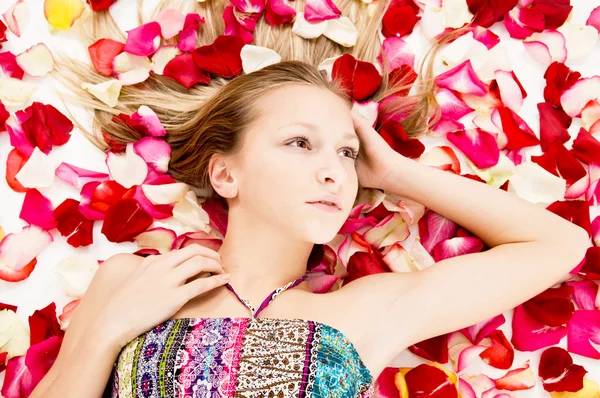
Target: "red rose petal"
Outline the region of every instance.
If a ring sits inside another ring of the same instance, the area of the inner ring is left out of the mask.
[[[192,52],[193,61],[197,67],[218,76],[229,78],[239,75],[242,71],[242,62],[240,54],[242,48],[245,44],[243,40],[237,36],[230,36],[220,35],[212,44],[199,47]]]
[[[473,0],[467,0],[467,3],[469,10],[474,16],[472,23],[483,27],[488,28],[496,22],[501,21],[504,15],[518,5],[518,0],[491,1]]]
[[[113,59],[124,50],[125,44],[108,38],[104,38],[98,40],[87,48],[94,68],[101,74],[107,76],[113,76]]]
[[[92,10],[95,11],[108,10],[110,6],[116,2],[118,0],[87,0],[87,3],[91,5]]]
[[[15,55],[8,51],[0,53],[0,67],[6,76],[17,79],[21,80],[24,76],[24,72],[22,68],[17,64],[16,59],[16,55]]]
[[[73,128],[73,123],[59,111],[51,105],[37,102],[32,102],[34,103],[23,111],[17,112],[16,116],[21,122],[22,128],[26,136],[33,145],[39,147],[41,151],[48,155],[53,145],[60,146],[69,141],[71,132]]]
[[[106,213],[101,232],[106,236],[109,241],[117,243],[128,241],[132,241],[139,234],[147,229],[153,223],[153,219],[148,215],[134,199],[125,199],[109,207]]]
[[[382,33],[385,37],[389,37],[393,36],[400,37],[411,34],[416,24],[421,18],[417,16],[417,15],[413,8],[407,5],[397,7],[389,7],[382,20]]]
[[[197,67],[193,59],[193,53],[183,53],[177,55],[167,63],[163,71],[163,76],[168,77],[178,82],[188,89],[198,83],[205,84],[210,84],[210,76],[208,72]]]
[[[333,65],[332,74],[332,79],[339,79],[342,85],[356,101],[362,101],[375,93],[381,84],[382,79],[379,73],[373,64],[356,59],[350,54],[344,54],[336,59]]]
[[[93,241],[93,221],[86,219],[79,210],[79,201],[69,198],[67,198],[54,210],[53,215],[57,222],[57,228],[61,235],[67,237],[67,243],[76,248],[82,246],[89,246]]]

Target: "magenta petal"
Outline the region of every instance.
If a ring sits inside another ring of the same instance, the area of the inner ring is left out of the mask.
[[[568,324],[568,343],[567,350],[572,353],[595,359],[600,359],[600,353],[590,342],[594,343],[597,347],[600,342],[600,310],[576,310]]]
[[[479,168],[487,168],[497,165],[500,154],[496,139],[492,134],[477,128],[473,128],[451,133],[446,136],[449,142],[456,146]]]
[[[59,178],[71,185],[80,188],[88,182],[91,181],[104,181],[110,178],[108,174],[89,170],[63,162],[56,168],[55,173]]]
[[[183,27],[183,28],[179,33],[178,49],[182,51],[192,51],[196,48],[198,37],[199,24],[205,22],[204,18],[202,18],[199,14],[195,13],[187,13]]]
[[[543,324],[528,315],[521,304],[514,309],[512,324],[512,329],[513,333],[511,338],[511,342],[515,348],[521,351],[535,351],[541,348],[557,345],[560,341],[567,333],[567,328],[564,326],[551,327]],[[568,323],[571,325],[572,320]]]
[[[57,224],[57,222],[53,216],[54,207],[52,205],[51,201],[40,193],[37,189],[33,188],[26,192],[22,208],[19,217],[31,224],[37,225],[47,230],[55,228]]]
[[[131,115],[131,122],[137,125],[145,126],[149,135],[156,137],[165,136],[167,133],[155,112],[152,109],[145,105],[142,105],[136,112]]]
[[[586,310],[595,310],[596,308],[595,301],[599,290],[599,286],[594,282],[590,280],[584,280],[580,281],[572,281],[565,283],[573,287],[573,298],[579,309]]]
[[[22,68],[17,64],[15,55],[8,51],[0,53],[0,67],[6,76],[17,79],[21,80],[25,74]]]
[[[235,35],[241,37],[242,41],[246,44],[250,44],[255,40],[251,32],[239,23],[234,14],[234,6],[228,6],[223,13],[222,17],[225,24],[224,35]]]
[[[239,12],[247,14],[253,14],[251,13],[260,14],[265,9],[266,5],[266,0],[231,0],[230,2]]]
[[[25,364],[26,355],[19,355],[8,360],[5,372],[5,379],[2,388],[2,396],[8,398],[15,398],[28,397],[35,387],[32,383],[32,377],[30,371]]]
[[[304,15],[305,20],[311,22],[319,22],[340,17],[341,16],[341,12],[335,5],[331,0],[306,0]]]
[[[464,101],[456,96],[453,91],[445,88],[439,88],[435,96],[436,100],[439,103],[441,110],[442,117],[443,116],[453,120],[458,120],[473,111]]]
[[[461,330],[461,331],[467,338],[473,344],[478,344],[483,339],[488,336],[491,332],[498,329],[502,325],[507,321],[503,314],[498,315],[485,321],[476,324]]]
[[[482,252],[483,246],[483,242],[477,237],[464,236],[462,237],[456,237],[439,242],[433,249],[433,256],[436,262],[446,259],[466,254]]]
[[[145,212],[154,219],[159,220],[168,218],[173,216],[173,212],[174,204],[154,204],[144,195],[141,184],[135,188],[134,198],[136,201]]]
[[[79,207],[79,211],[83,216],[89,220],[103,220],[105,216],[104,212],[95,209],[90,206],[91,200],[94,193],[97,187],[101,182],[95,181],[91,181],[86,183],[81,190],[81,198]]]
[[[471,64],[470,60],[467,60],[451,69],[439,75],[435,79],[435,84],[440,87],[444,87],[457,92],[465,94],[471,94],[477,96],[485,96],[487,93],[487,89],[485,85],[476,74]]]
[[[600,34],[600,5],[593,10],[592,11],[586,22],[586,25],[592,26],[598,30]]]
[[[160,23],[153,21],[142,25],[134,29],[127,31],[128,36],[123,51],[132,54],[140,56],[147,56],[153,54],[158,48],[160,44],[161,28]]]
[[[408,43],[400,37],[392,36],[385,39],[382,44],[382,53],[387,59],[389,72],[403,65],[407,65],[414,69],[415,56]],[[382,56],[381,53],[378,57],[379,62],[383,64]]]
[[[40,382],[50,369],[54,363],[57,357],[63,341],[62,337],[55,335],[29,347],[25,356],[25,364],[31,373],[32,385],[36,385]]]
[[[171,154],[171,149],[168,143],[162,139],[151,137],[145,137],[134,143],[134,147],[135,153],[142,157],[147,163],[155,169],[164,173],[168,170],[168,166]]]
[[[5,123],[6,131],[7,129],[10,139],[10,144],[15,148],[28,157],[33,153],[34,147],[28,138],[20,123],[15,119],[17,118],[9,117]]]

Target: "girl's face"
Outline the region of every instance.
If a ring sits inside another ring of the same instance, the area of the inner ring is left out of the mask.
[[[347,218],[357,196],[358,184],[355,162],[359,147],[359,140],[354,129],[349,105],[342,99],[328,90],[306,85],[295,84],[282,87],[257,100],[262,116],[254,125],[250,126],[244,138],[244,148],[229,170],[236,179],[237,196],[229,199],[229,217],[238,217],[241,213],[245,219],[268,224],[275,230],[280,230],[282,234],[317,244],[326,243],[333,239]],[[341,210],[330,212],[308,203],[327,195],[337,196],[341,204]]]

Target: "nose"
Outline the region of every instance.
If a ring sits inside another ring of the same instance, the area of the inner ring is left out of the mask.
[[[321,183],[326,183],[327,180],[331,180],[334,184],[339,186],[343,185],[347,177],[347,172],[344,165],[342,163],[345,159],[341,159],[338,155],[332,159],[331,157],[328,157],[324,164],[320,167],[317,173],[318,179]]]

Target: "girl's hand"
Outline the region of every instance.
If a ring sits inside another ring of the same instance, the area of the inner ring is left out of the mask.
[[[354,127],[360,140],[360,147],[357,168],[356,167],[359,182],[362,187],[369,188],[386,189],[384,182],[389,173],[393,171],[397,162],[401,161],[404,157],[392,149],[367,120],[353,113]]]
[[[185,303],[197,296],[227,283],[221,263],[219,253],[200,245],[194,244],[160,255],[151,255],[143,259],[139,266],[116,289],[104,307],[107,317],[115,328],[114,332],[122,347],[141,334],[167,320],[181,309]],[[209,273],[215,274],[210,277]]]

